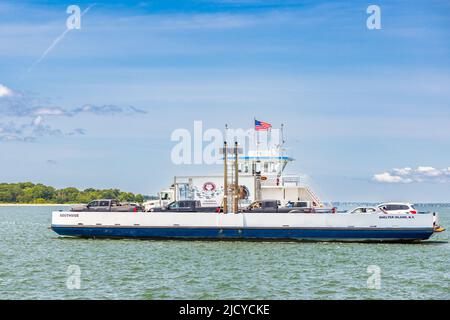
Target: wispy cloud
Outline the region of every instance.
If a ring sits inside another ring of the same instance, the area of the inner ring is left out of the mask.
[[[16,91],[4,85],[0,84],[0,115],[11,118],[11,121],[4,123],[0,123],[0,141],[23,141],[28,142],[35,141],[37,138],[47,136],[67,136],[82,135],[86,134],[86,130],[82,128],[78,128],[68,131],[64,131],[60,129],[54,128],[45,122],[45,118],[52,117],[73,117],[83,114],[91,114],[97,116],[113,116],[120,115],[131,116],[135,114],[144,114],[147,112],[133,106],[102,105],[92,105],[88,104],[78,107],[70,109],[52,106],[50,100],[33,94]]]
[[[35,94],[20,92],[0,84],[0,115],[16,117],[58,116],[65,116],[70,117],[85,113],[85,114],[102,115],[126,115],[143,114],[147,113],[146,111],[133,106],[120,106],[111,104],[99,105],[86,104],[80,107],[77,107],[70,109],[57,106],[52,106],[50,99],[41,97]]]
[[[46,164],[52,165],[56,165],[59,163],[55,160],[50,159],[46,161]]]
[[[42,105],[49,104],[49,100],[38,96],[34,94],[30,93],[21,92],[10,88],[4,85],[0,85],[0,115],[9,116],[22,117],[37,116],[36,112],[40,109]]]
[[[44,137],[52,136],[57,137],[79,135],[84,135],[86,131],[84,129],[78,128],[72,130],[67,132],[60,129],[53,128],[53,127],[47,124],[42,116],[38,116],[29,122],[18,122],[10,121],[7,123],[0,123],[0,141],[7,142],[15,141],[28,142],[34,142],[37,138]]]
[[[31,72],[34,67],[38,64],[45,59],[45,58],[54,48],[66,35],[72,29],[66,28],[63,32],[63,33],[58,36],[52,43],[43,53],[28,69],[27,72]],[[93,4],[89,6],[82,12],[81,13],[81,17],[89,11],[95,4]]]
[[[44,108],[40,108],[34,109],[34,115],[41,115],[56,116],[60,116],[67,115],[67,111],[61,108],[57,107],[42,107]]]
[[[398,168],[392,169],[392,170],[377,174],[373,175],[373,180],[377,182],[384,183],[400,183],[427,182],[435,182],[446,183],[450,182],[450,167],[443,169],[437,169],[433,167],[429,166],[420,166],[414,169],[410,167]]]
[[[127,106],[123,107],[115,105],[99,105],[101,106],[87,104],[83,106],[74,109],[69,112],[70,115],[74,115],[82,113],[89,113],[97,115],[115,115],[122,114],[126,115],[139,114],[144,114],[147,112],[132,106]]]

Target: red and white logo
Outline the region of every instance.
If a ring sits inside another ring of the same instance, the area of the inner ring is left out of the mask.
[[[212,192],[216,190],[216,185],[214,183],[210,182],[205,182],[203,186],[203,190],[206,192]]]

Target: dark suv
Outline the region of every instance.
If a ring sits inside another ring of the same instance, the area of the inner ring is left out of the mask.
[[[132,212],[143,211],[138,205],[128,204],[121,204],[118,200],[114,199],[102,199],[98,200],[94,200],[90,202],[86,205],[76,205],[70,209],[73,211],[81,212],[83,211],[104,212],[110,212],[108,211],[117,212]]]
[[[179,201],[176,201],[172,202],[165,207],[163,208],[157,208],[150,210],[153,212],[163,212],[167,211],[174,212],[217,212],[217,208],[213,207],[203,207],[201,206],[201,202],[197,200],[183,200]]]

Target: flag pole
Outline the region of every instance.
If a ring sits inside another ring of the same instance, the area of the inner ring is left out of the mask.
[[[259,157],[259,143],[260,145],[259,136],[259,132],[260,131],[256,130],[256,118],[254,118],[254,129],[256,137],[256,156]]]
[[[234,163],[234,178],[233,199],[233,211],[235,214],[238,213],[239,209],[239,175],[238,158],[239,160],[238,153],[238,143],[239,142],[235,141],[234,152],[234,158],[235,156]]]
[[[227,144],[228,128],[227,124],[225,124],[225,133],[223,150],[224,158],[224,181],[223,202],[223,213],[228,213],[228,160],[227,162],[228,155],[227,148],[228,148]]]

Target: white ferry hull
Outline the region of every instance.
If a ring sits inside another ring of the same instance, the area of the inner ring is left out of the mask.
[[[399,241],[404,242],[425,240],[430,238],[434,231],[433,223],[434,219],[433,214],[400,215],[380,214],[357,215],[343,214],[255,213],[224,214],[220,213],[188,212],[180,213],[114,212],[58,212],[52,214],[52,230],[62,236],[68,236],[98,238],[128,238],[181,239],[280,240],[343,241]]]

